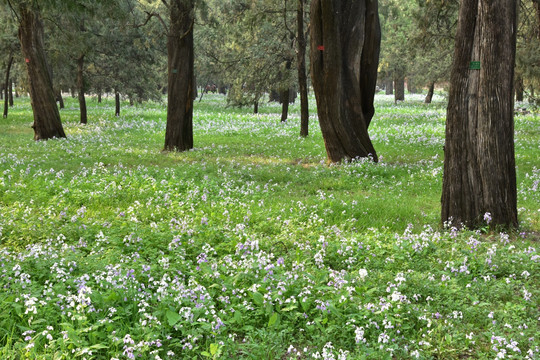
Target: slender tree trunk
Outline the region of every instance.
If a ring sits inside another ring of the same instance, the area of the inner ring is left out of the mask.
[[[120,95],[118,91],[115,91],[115,116],[119,117],[120,115]]]
[[[385,80],[385,94],[388,95],[393,95],[394,91],[393,82],[392,78],[389,78]]]
[[[85,97],[84,72],[83,74],[84,64],[84,59],[85,55],[80,55],[77,61],[77,77],[78,97],[80,109],[80,124],[87,124],[87,110]]]
[[[396,104],[397,102],[398,101],[404,101],[405,99],[405,79],[404,75],[399,74],[395,73],[394,82],[395,89],[394,93],[394,97]]]
[[[427,104],[429,104],[433,101],[432,100],[434,93],[435,82],[431,82],[429,87],[428,92],[425,98],[425,101],[423,101]]]
[[[102,102],[102,95],[101,90],[99,90],[97,96],[97,101],[100,105]]]
[[[522,102],[524,99],[524,89],[523,78],[520,76],[516,76],[515,85],[515,93],[516,101]]]
[[[286,122],[288,117],[289,100],[290,94],[290,87],[288,87],[281,92],[282,107],[282,111],[281,122]]]
[[[258,114],[259,110],[259,102],[257,99],[254,103],[254,108],[253,112],[254,114]]]
[[[65,106],[63,99],[61,90],[59,88],[56,93],[56,101],[60,102],[59,103],[59,108],[64,110]]]
[[[308,93],[305,56],[306,54],[306,43],[304,31],[304,0],[298,0],[297,7],[297,60],[298,78],[300,95],[301,109],[301,113],[300,136],[305,137],[309,136],[309,116]]]
[[[461,4],[457,31],[447,114],[445,152],[442,199],[442,222],[450,221],[457,226],[463,224],[469,227],[481,226],[487,222],[492,226],[499,225],[513,227],[518,226],[517,215],[516,175],[514,151],[513,88],[516,44],[516,20],[517,2],[513,0],[463,0]]]
[[[10,78],[9,85],[8,93],[9,97],[9,106],[12,107],[14,106],[13,91],[13,80],[11,79]]]
[[[374,113],[373,103],[375,92],[381,33],[379,22],[377,0],[334,1],[330,0],[313,0],[311,8],[311,75],[317,103],[319,119],[329,162],[347,161],[355,158],[372,156],[377,162],[377,155],[368,134],[368,128]]]
[[[9,96],[8,92],[9,90],[9,79],[11,67],[14,59],[13,54],[10,54],[10,55],[7,66],[5,80],[5,88],[3,89],[5,93],[3,118],[7,118],[8,114]]]
[[[50,71],[46,59],[43,43],[43,25],[38,12],[32,9],[25,3],[19,5],[20,20],[19,35],[22,51],[27,66],[30,94],[34,117],[33,127],[35,140],[44,140],[56,137],[58,138],[66,136],[63,129],[58,108],[56,104]]]
[[[166,132],[164,149],[170,151],[185,151],[193,148],[193,112],[194,72],[193,20],[193,0],[171,0],[170,5],[170,31],[167,44],[168,52],[168,100]]]

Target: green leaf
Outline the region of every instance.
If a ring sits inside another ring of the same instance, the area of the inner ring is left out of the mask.
[[[280,310],[283,312],[288,312],[296,309],[298,307],[295,304],[290,306],[289,306]]]
[[[166,315],[168,322],[170,326],[174,326],[176,323],[180,321],[181,317],[179,314],[170,310],[167,310]]]
[[[275,325],[278,322],[279,318],[279,314],[276,312],[274,312],[270,318],[268,324],[269,327],[271,327]]]
[[[261,305],[263,304],[264,300],[264,298],[262,294],[258,292],[253,292],[252,295],[254,301],[256,305],[262,306]]]
[[[213,356],[209,353],[205,351],[204,351],[200,354],[206,357],[210,357]]]
[[[211,343],[213,344],[210,344],[210,352],[212,356],[216,355],[217,351],[218,353],[219,345],[215,343]]]

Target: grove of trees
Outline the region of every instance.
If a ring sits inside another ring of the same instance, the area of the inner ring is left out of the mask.
[[[375,113],[373,101],[377,86],[395,97],[396,102],[405,100],[406,94],[425,90],[428,104],[437,86],[450,89],[448,113],[442,220],[451,219],[472,226],[480,222],[484,212],[492,212],[496,224],[517,226],[515,206],[515,168],[513,156],[513,120],[514,98],[538,103],[540,80],[540,4],[538,0],[510,1],[426,0],[141,0],[0,0],[0,25],[2,32],[0,43],[5,118],[14,91],[30,94],[34,117],[34,140],[66,137],[61,120],[62,95],[68,93],[78,97],[82,124],[92,121],[86,115],[86,96],[115,96],[115,114],[119,117],[121,96],[132,103],[150,100],[163,101],[167,93],[167,121],[164,150],[183,151],[193,148],[193,101],[206,85],[215,85],[232,106],[251,106],[255,113],[268,95],[282,104],[281,121],[287,121],[290,102],[300,93],[300,136],[309,135],[308,90],[311,84],[316,98],[319,121],[330,162],[346,161],[359,157],[371,157],[377,162],[377,154],[367,131]]]

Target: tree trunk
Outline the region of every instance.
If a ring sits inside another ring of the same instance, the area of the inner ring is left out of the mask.
[[[102,95],[100,90],[97,95],[97,101],[100,105],[102,102]]]
[[[304,32],[304,0],[298,0],[297,9],[297,60],[298,78],[301,106],[300,136],[305,137],[309,136],[309,116],[308,93],[305,56],[306,52],[306,42]]]
[[[523,78],[520,76],[516,76],[515,85],[515,93],[516,101],[522,102],[524,99],[524,89]]]
[[[398,101],[404,101],[405,99],[405,78],[403,75],[395,73],[394,82],[395,89],[394,93],[394,97],[396,104],[397,102]]]
[[[432,100],[434,94],[434,90],[435,82],[431,82],[429,87],[428,92],[425,98],[425,101],[423,101],[427,104],[429,104],[433,101]]]
[[[254,103],[254,108],[253,112],[254,114],[258,114],[259,110],[259,103],[260,102],[256,101]]]
[[[392,78],[387,78],[389,79],[385,80],[385,94],[388,95],[393,95],[394,91],[393,86],[393,82]]]
[[[288,87],[282,91],[280,97],[281,95],[282,105],[282,109],[281,122],[286,122],[288,117],[289,100],[290,94],[290,88]]]
[[[11,79],[10,78],[9,85],[8,93],[9,97],[9,106],[12,107],[14,106],[13,93],[13,80]]]
[[[193,0],[172,0],[170,4],[170,31],[167,44],[168,54],[168,99],[166,132],[164,149],[171,151],[185,151],[193,148],[193,118],[194,66],[193,33]]]
[[[77,77],[78,97],[80,109],[80,124],[87,124],[87,111],[85,98],[84,79],[84,75],[83,71],[84,67],[84,55],[80,55],[77,61]]]
[[[311,8],[311,75],[317,103],[319,120],[329,161],[333,162],[371,156],[377,162],[377,156],[367,131],[374,113],[374,100],[381,35],[379,21],[377,0],[313,0]]]
[[[27,67],[29,86],[31,101],[34,117],[33,127],[35,140],[44,140],[57,137],[58,138],[66,136],[63,129],[58,108],[55,99],[52,81],[43,46],[43,25],[39,13],[35,10],[30,8],[24,3],[19,6],[20,12],[20,18],[19,35],[22,51]]]
[[[115,91],[115,116],[119,117],[120,115],[120,95],[118,91]]]
[[[486,222],[493,226],[517,227],[517,199],[514,148],[513,98],[512,93],[516,45],[516,20],[517,2],[513,0],[463,0],[461,4],[456,38],[454,58],[451,74],[449,100],[447,112],[445,154],[442,196],[442,222],[452,221],[453,226],[465,225],[469,227],[483,226]]]
[[[418,93],[418,90],[415,83],[413,78],[411,77],[410,76],[407,80],[407,89],[410,94],[414,94]]]
[[[9,96],[8,92],[9,90],[9,81],[10,72],[13,61],[14,58],[12,53],[11,52],[8,62],[6,72],[4,88],[5,95],[4,108],[3,118],[7,118],[8,114]]]
[[[59,108],[64,110],[65,106],[63,99],[61,90],[59,89],[56,93],[56,101],[59,102]]]

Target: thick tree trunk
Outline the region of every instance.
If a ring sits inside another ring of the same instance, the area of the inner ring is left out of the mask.
[[[43,46],[43,26],[38,12],[30,8],[26,4],[22,4],[19,9],[20,17],[19,35],[22,51],[27,67],[29,86],[31,101],[34,117],[34,122],[33,127],[35,140],[44,140],[56,137],[65,137],[58,108],[56,104],[49,67],[48,67]]]
[[[6,71],[5,82],[5,88],[3,89],[5,94],[4,108],[3,117],[7,118],[8,114],[9,96],[8,91],[9,93],[9,84],[8,84],[10,80],[9,75],[10,77],[10,72],[13,61],[14,58],[12,53],[11,52],[8,62]]]
[[[167,44],[168,52],[168,100],[166,132],[164,149],[171,151],[185,151],[193,148],[193,106],[194,78],[193,15],[193,0],[172,0],[170,4],[170,31]]]
[[[395,102],[400,101],[404,101],[405,99],[405,77],[402,75],[395,73],[394,82],[395,91],[394,92],[394,96]]]
[[[12,107],[14,106],[13,91],[13,81],[14,80],[10,79],[9,84],[8,94],[9,98],[9,106]]]
[[[120,95],[118,91],[115,91],[115,116],[119,117],[120,115]]]
[[[432,100],[434,93],[435,82],[431,82],[429,87],[428,92],[425,98],[425,101],[423,101],[427,104],[429,104],[433,101]]]
[[[288,117],[289,100],[290,94],[290,88],[285,88],[281,93],[282,109],[281,122],[286,122]]]
[[[259,110],[259,101],[255,101],[254,104],[254,108],[253,112],[254,114],[258,114]]]
[[[86,55],[81,55],[77,60],[77,77],[78,97],[80,109],[80,124],[87,124],[87,110],[85,96],[84,75],[83,71],[84,67],[84,56]]]
[[[304,32],[304,0],[298,0],[297,9],[297,60],[298,78],[300,95],[301,111],[300,136],[305,137],[309,136],[309,116],[308,93],[307,83],[306,66],[305,56],[306,54],[306,42]]]
[[[515,169],[514,142],[513,101],[512,91],[514,75],[516,40],[516,0],[463,0],[461,4],[452,70],[447,116],[442,201],[442,222],[451,221],[456,226],[463,224],[469,227],[481,226],[487,222],[492,226],[501,225],[511,227],[517,227],[516,173]]]
[[[379,21],[377,0],[313,0],[311,10],[311,52],[312,80],[317,102],[319,120],[329,161],[333,162],[371,156],[377,162],[377,156],[367,131],[374,113],[373,101],[375,92],[381,33]]]
[[[97,101],[100,105],[102,102],[102,94],[100,90],[97,95]]]

